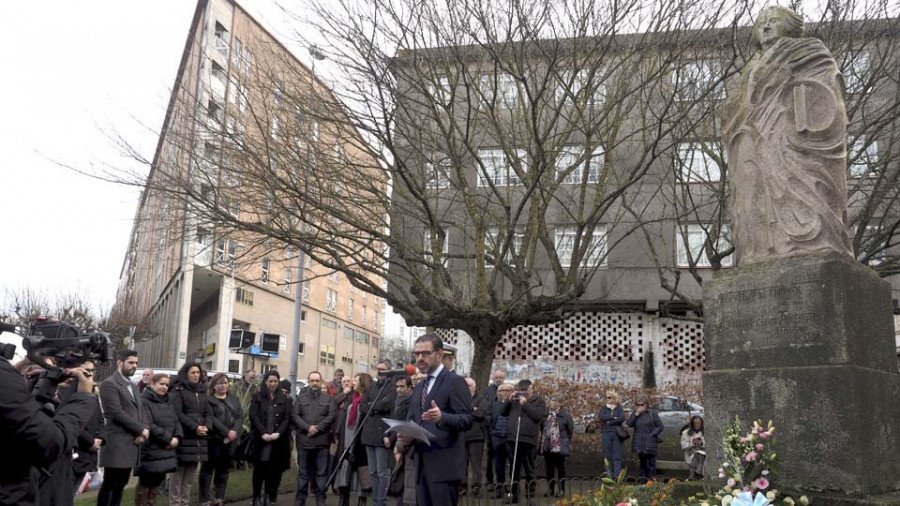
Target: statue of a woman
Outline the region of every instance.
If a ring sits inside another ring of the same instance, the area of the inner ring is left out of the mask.
[[[846,149],[846,113],[843,97],[843,81],[834,59],[820,39],[804,38],[803,21],[795,12],[782,7],[770,7],[762,12],[753,28],[753,40],[759,49],[742,72],[738,89],[730,95],[725,106],[723,143],[727,148],[730,171],[732,228],[738,263],[743,265],[813,253],[836,252],[853,256],[847,230]]]

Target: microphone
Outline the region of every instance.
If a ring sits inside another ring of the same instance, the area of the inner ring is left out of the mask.
[[[390,378],[402,376],[411,376],[410,369],[416,370],[413,366],[408,365],[403,368],[399,369],[390,370],[378,371],[378,378]]]

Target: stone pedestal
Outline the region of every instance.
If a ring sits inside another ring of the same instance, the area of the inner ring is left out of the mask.
[[[704,400],[709,441],[721,441],[721,429],[735,414],[745,421],[773,419],[776,427],[781,482],[809,490],[832,491],[858,497],[900,490],[900,378],[895,351],[890,286],[870,270],[848,257],[833,254],[793,258],[722,271],[705,288],[705,338],[707,370],[704,375]]]

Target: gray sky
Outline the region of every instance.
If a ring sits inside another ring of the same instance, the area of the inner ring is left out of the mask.
[[[105,132],[119,132],[149,157],[153,152],[196,2],[192,0],[158,0],[148,1],[92,0],[85,2],[51,0],[39,2],[17,2],[7,5],[0,19],[0,42],[5,49],[4,79],[0,80],[0,96],[4,97],[0,137],[0,211],[3,220],[0,253],[0,300],[6,289],[28,286],[54,293],[78,287],[98,302],[108,305],[114,301],[118,278],[132,224],[138,191],[95,180],[58,166],[53,160],[89,170],[93,164],[143,169],[119,155]],[[248,7],[269,2],[247,1]]]

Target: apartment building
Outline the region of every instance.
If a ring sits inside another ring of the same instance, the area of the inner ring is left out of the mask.
[[[658,383],[700,383],[704,362],[702,309],[685,301],[702,301],[702,282],[711,278],[714,263],[724,269],[735,265],[729,249],[725,155],[719,143],[721,109],[734,74],[734,33],[711,31],[682,37],[659,35],[650,43],[639,35],[622,36],[602,44],[579,41],[528,41],[493,53],[482,47],[450,47],[413,51],[398,59],[412,64],[397,73],[405,81],[397,100],[427,133],[412,129],[404,133],[425,147],[408,151],[429,194],[430,212],[393,216],[393,224],[412,241],[422,237],[421,255],[427,263],[440,250],[441,268],[461,286],[485,286],[499,299],[510,296],[517,284],[527,285],[520,297],[552,297],[570,258],[578,258],[585,271],[583,293],[563,310],[564,317],[554,323],[516,326],[507,331],[495,351],[495,365],[506,367],[514,379],[548,374],[576,381],[640,384],[645,367],[653,367]],[[897,64],[893,41],[874,34],[865,47],[831,46],[844,72],[851,117],[848,139],[848,176],[851,189],[851,217],[857,216],[876,181],[896,172],[893,129],[864,122],[865,111],[896,110],[889,78]],[[599,221],[586,220],[584,202],[603,198],[615,179],[637,174],[641,179],[622,190],[622,202],[611,203]],[[462,330],[438,327],[435,331],[460,347],[460,357],[471,356],[472,338]],[[875,213],[894,224],[898,210],[883,204]],[[874,239],[851,224],[855,247]],[[861,254],[860,261],[878,267],[879,257]],[[539,219],[528,213],[512,214],[518,209],[538,209]],[[578,53],[580,47],[604,50],[603,54]],[[479,198],[479,214],[465,208]],[[661,273],[665,273],[670,289],[662,287]],[[440,221],[421,219],[432,214],[442,217]],[[882,259],[893,251],[885,247],[879,254]]]
[[[265,157],[273,167],[279,160],[275,152],[287,144],[305,158],[320,141],[320,124],[302,117],[288,103],[284,93],[317,85],[317,93],[328,93],[307,67],[235,1],[228,0],[199,0],[193,17],[148,180],[136,210],[135,223],[121,271],[119,288],[112,318],[136,327],[134,342],[143,366],[176,368],[187,361],[199,363],[211,370],[241,372],[251,367],[260,372],[275,368],[285,376],[290,368],[296,297],[301,298],[298,374],[301,378],[314,369],[329,378],[338,367],[350,374],[374,369],[383,327],[384,300],[354,288],[343,275],[319,264],[296,248],[279,246],[260,232],[239,231],[228,222],[274,221],[275,190],[265,188],[272,182],[255,180],[243,155],[243,142],[272,147],[245,156]],[[301,204],[285,208],[288,231],[303,227],[297,218]],[[253,345],[242,349],[231,348],[238,329],[253,337]],[[312,179],[313,165],[293,174],[303,181]],[[270,174],[292,173],[287,167]],[[289,140],[292,128],[301,135]]]

